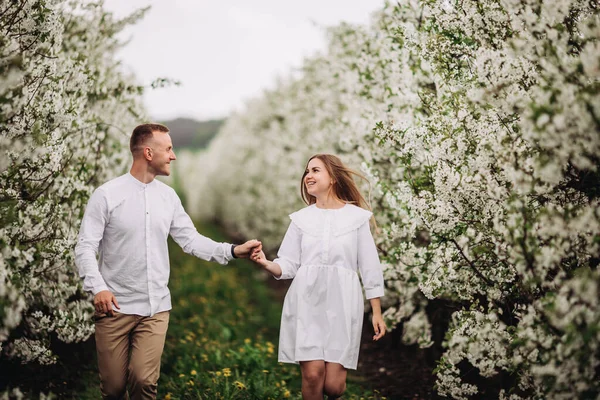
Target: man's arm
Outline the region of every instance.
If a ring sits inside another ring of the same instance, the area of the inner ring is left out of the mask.
[[[77,244],[75,248],[75,260],[80,276],[83,280],[83,286],[84,290],[92,292],[94,296],[94,304],[96,311],[112,315],[112,305],[119,309],[117,301],[113,294],[109,290],[103,278],[100,273],[96,256],[98,252],[99,244],[103,236],[105,227],[108,221],[108,207],[105,195],[101,190],[96,190],[92,195],[86,207],[85,213],[82,221]]]
[[[107,286],[99,271],[97,256],[99,245],[104,233],[104,230],[108,220],[108,209],[106,197],[101,190],[96,190],[89,199],[81,225],[77,243],[75,249],[75,262],[79,271],[79,275],[83,280],[83,289],[91,292],[95,295],[101,291],[108,290]]]
[[[248,258],[252,249],[262,245],[258,240],[251,240],[241,245],[235,246],[229,243],[225,243],[217,242],[198,233],[191,219],[184,209],[179,198],[177,197],[174,214],[170,229],[170,234],[178,245],[187,253],[207,261],[213,261],[222,264],[226,264],[234,258],[238,257],[243,258]]]

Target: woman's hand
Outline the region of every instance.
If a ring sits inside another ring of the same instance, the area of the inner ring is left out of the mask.
[[[372,339],[376,341],[385,335],[386,330],[386,326],[383,320],[381,310],[381,305],[380,298],[376,297],[370,299],[370,303],[372,308],[373,318],[372,316],[372,321],[375,334]]]
[[[250,257],[251,260],[260,265],[264,267],[267,267],[269,262],[266,258],[266,257],[262,249],[255,249],[252,253]]]
[[[386,331],[386,326],[381,314],[374,314],[372,320],[374,330],[375,334],[372,339],[376,341],[378,340],[385,335]]]
[[[260,265],[268,272],[272,274],[275,278],[281,278],[282,272],[280,265],[268,260],[265,255],[261,248],[256,248],[258,249],[253,250],[250,256],[251,260]]]

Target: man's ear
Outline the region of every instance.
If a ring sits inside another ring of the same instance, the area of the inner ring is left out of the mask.
[[[144,157],[148,160],[150,161],[152,158],[152,149],[148,147],[144,148]]]

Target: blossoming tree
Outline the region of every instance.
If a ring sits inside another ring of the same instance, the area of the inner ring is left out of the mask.
[[[443,299],[453,311],[445,336],[444,351],[436,369],[438,394],[456,399],[479,398],[531,399],[542,398],[596,398],[600,393],[600,271],[600,41],[600,7],[594,2],[579,0],[476,0],[454,1],[413,0],[386,5],[369,27],[344,25],[329,29],[329,46],[326,53],[305,62],[301,77],[290,78],[247,105],[247,109],[231,118],[206,153],[202,153],[177,170],[193,181],[188,198],[195,199],[199,215],[216,215],[232,228],[262,239],[275,248],[288,224],[286,215],[301,206],[298,194],[299,182],[307,157],[315,152],[336,152],[351,165],[361,166],[373,181],[373,206],[381,230],[377,239],[386,268],[387,320],[402,327],[405,342],[432,345],[432,321],[427,311],[430,300]]]
[[[73,261],[73,250],[85,204],[94,187],[121,171],[127,155],[125,145],[130,131],[142,114],[140,96],[142,89],[121,73],[114,57],[118,42],[115,36],[124,26],[141,16],[141,12],[119,22],[103,9],[101,3],[64,1],[21,0],[0,2],[0,220],[0,360],[10,358],[44,364],[56,362],[50,343],[51,338],[72,342],[87,339],[93,332],[91,301],[83,292]]]

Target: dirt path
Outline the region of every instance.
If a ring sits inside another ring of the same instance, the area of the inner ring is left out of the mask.
[[[405,346],[400,343],[399,331],[391,331],[378,342],[372,340],[373,331],[369,315],[365,315],[358,368],[352,375],[352,379],[363,380],[374,389],[378,390],[382,395],[391,400],[404,400],[439,399],[433,389],[435,381],[426,351],[415,346]]]

